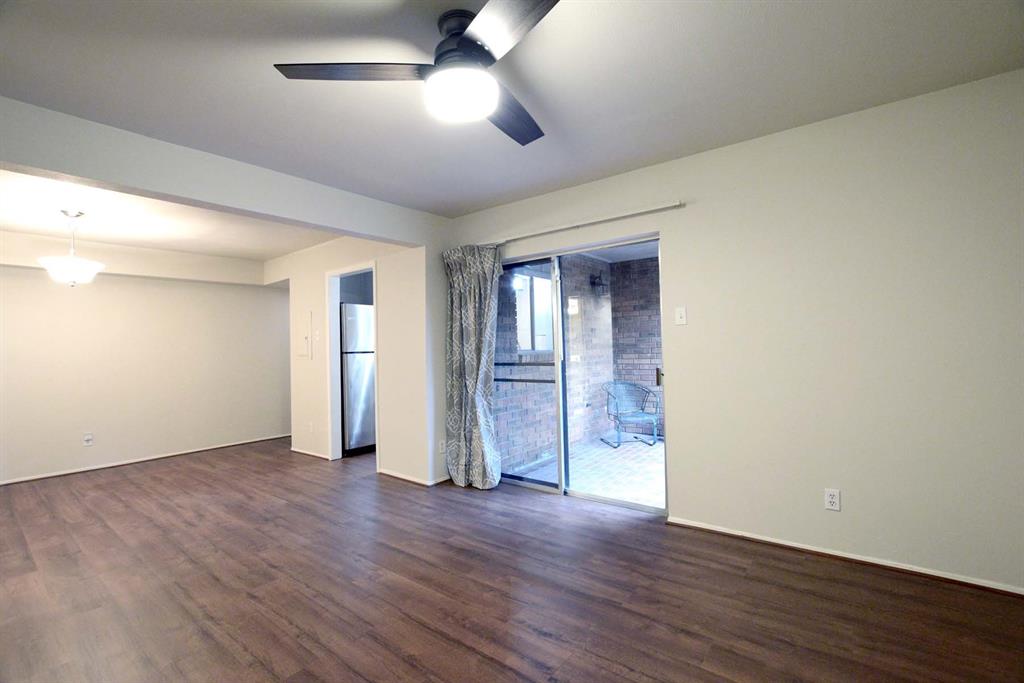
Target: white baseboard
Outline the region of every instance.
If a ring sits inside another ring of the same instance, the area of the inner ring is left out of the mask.
[[[1024,596],[1024,586],[1018,586],[931,569],[914,565],[861,555],[805,544],[788,541],[772,537],[740,531],[728,528],[685,519],[677,517],[670,516],[666,519],[668,524],[717,532],[733,536],[740,537],[851,560],[872,564],[983,587]]]
[[[319,458],[323,459],[330,460],[329,456],[314,452],[300,449],[294,447],[290,447],[290,450],[293,452],[305,455]]]
[[[176,456],[265,441],[287,437],[291,434],[278,435],[240,441],[207,446],[200,448],[152,455],[138,458],[93,465],[83,467],[40,474],[0,481],[0,485],[4,485],[96,470]]]
[[[449,480],[450,476],[445,476],[441,478],[433,480],[427,480],[409,476],[407,475],[386,469],[378,468],[378,474],[382,474],[414,483],[424,486],[433,486],[443,482]]]

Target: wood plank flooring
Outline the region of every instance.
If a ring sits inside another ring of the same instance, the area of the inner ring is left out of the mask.
[[[504,485],[487,493],[447,485],[429,489],[375,474],[372,455],[332,463],[288,452],[286,439],[0,487],[0,681],[72,682],[215,681],[498,681],[923,680],[931,681],[1024,680],[1024,599],[696,530],[666,526],[661,519],[626,509]]]

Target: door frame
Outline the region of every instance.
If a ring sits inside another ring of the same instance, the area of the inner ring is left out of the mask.
[[[550,262],[552,275],[552,306],[553,346],[557,394],[559,398],[556,404],[558,431],[557,445],[558,481],[557,487],[547,486],[503,475],[502,481],[550,493],[576,497],[666,516],[668,508],[668,454],[667,439],[661,434],[665,447],[663,482],[665,490],[665,509],[575,491],[570,488],[571,476],[569,457],[564,331],[562,309],[562,285],[559,258],[613,246],[623,246],[653,241],[658,243],[659,280],[658,285],[661,326],[660,333],[664,339],[665,319],[665,307],[663,295],[662,239],[660,231],[610,240],[604,240],[596,244],[580,244],[552,250],[520,258],[502,259],[502,268],[536,262]],[[667,368],[663,342],[662,366]],[[664,406],[666,393],[662,391],[662,401]]]
[[[329,460],[339,460],[343,455],[342,395],[341,391],[342,373],[340,351],[341,335],[339,311],[340,301],[340,280],[347,276],[370,272],[372,276],[372,291],[374,310],[373,320],[376,343],[374,347],[379,348],[379,324],[378,289],[376,261],[371,261],[325,272],[326,320],[327,340],[328,446]],[[379,381],[374,381],[375,422],[379,427],[380,385]],[[376,374],[379,378],[380,360],[379,353],[375,353]],[[374,456],[378,472],[380,459],[375,450]]]
[[[537,263],[543,263],[549,265],[552,284],[551,293],[553,373],[555,377],[556,407],[556,421],[558,434],[556,440],[557,483],[553,486],[517,475],[502,474],[501,480],[509,483],[549,493],[563,494],[565,490],[566,474],[565,461],[566,447],[565,436],[567,435],[565,414],[564,371],[561,322],[560,279],[559,265],[557,255],[502,261],[503,272],[506,268]]]

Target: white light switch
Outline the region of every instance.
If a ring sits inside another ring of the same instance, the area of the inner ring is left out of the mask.
[[[685,306],[675,308],[675,316],[674,321],[676,325],[687,325],[687,317],[686,310]]]

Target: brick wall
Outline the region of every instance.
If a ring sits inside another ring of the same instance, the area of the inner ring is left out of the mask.
[[[557,419],[556,405],[557,400],[556,385],[496,382],[494,386],[494,408],[495,430],[502,459],[502,472],[514,471],[526,464],[556,457]],[[512,287],[512,275],[504,274],[500,280],[495,363],[553,362],[553,354],[549,352],[518,352],[515,293]],[[536,379],[554,379],[554,367],[508,367],[496,366],[495,378]]]
[[[655,368],[662,367],[662,354],[660,316],[659,267],[657,257],[614,263],[611,268],[611,293],[614,369],[615,379],[633,382],[649,387],[661,398],[662,389],[656,385]],[[660,410],[659,434],[664,434],[664,407],[662,402]],[[650,433],[650,426],[628,430],[638,432]]]

